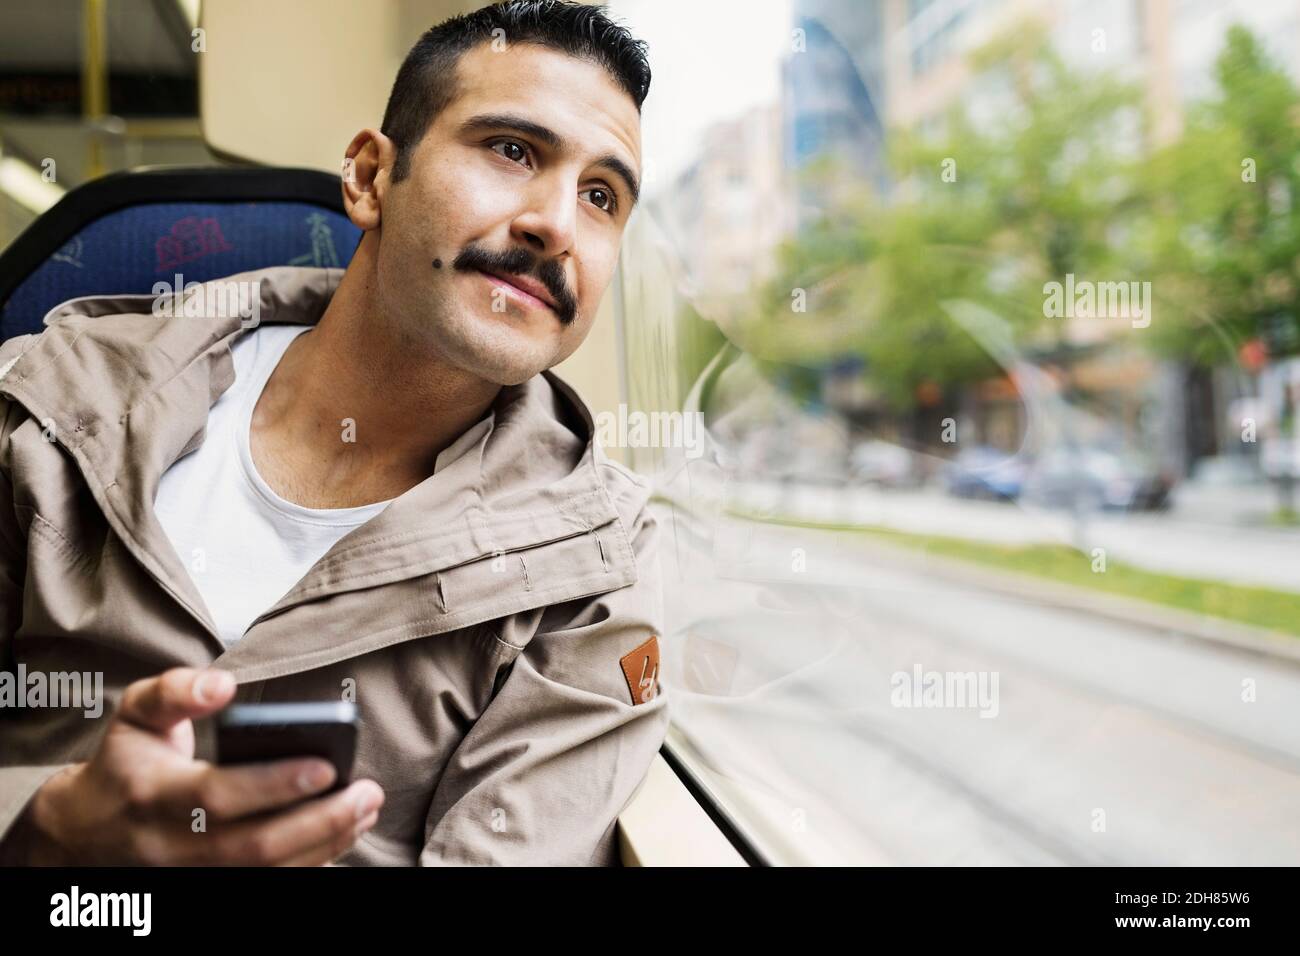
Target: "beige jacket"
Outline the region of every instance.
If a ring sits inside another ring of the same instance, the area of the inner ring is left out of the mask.
[[[175,666],[219,666],[235,673],[239,702],[355,699],[361,718],[354,776],[376,779],[387,795],[378,823],[339,862],[353,864],[617,864],[616,818],[637,789],[665,736],[669,714],[657,678],[662,596],[648,483],[600,450],[590,413],[574,391],[549,371],[499,392],[484,436],[468,452],[401,496],[379,515],[346,535],[230,649],[224,649],[193,580],[152,511],[160,475],[204,440],[208,409],[235,379],[229,346],[247,330],[239,318],[155,318],[149,294],[72,299],[50,312],[44,331],[0,344],[0,671],[53,674],[102,672],[104,707],[98,719],[69,707],[0,708],[0,838],[48,775],[91,755],[128,683]],[[260,281],[261,323],[316,323],[343,270],[280,267],[222,279]],[[212,758],[211,722],[198,724],[199,757]]]

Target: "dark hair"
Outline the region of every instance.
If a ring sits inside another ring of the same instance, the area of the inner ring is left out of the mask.
[[[553,0],[505,0],[467,14],[455,16],[427,30],[409,51],[398,72],[385,111],[381,131],[394,142],[398,150],[391,181],[401,181],[409,172],[410,154],[426,132],[434,117],[451,103],[459,91],[455,70],[461,55],[477,45],[503,35],[509,43],[533,43],[559,50],[572,56],[590,59],[610,72],[636,104],[639,113],[648,91],[651,77],[644,41],[636,40],[623,26],[613,23],[598,6]]]

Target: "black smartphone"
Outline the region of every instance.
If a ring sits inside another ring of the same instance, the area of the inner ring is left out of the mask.
[[[238,704],[228,706],[217,715],[217,763],[227,765],[307,757],[319,757],[330,762],[336,770],[336,781],[327,793],[346,787],[350,782],[356,743],[358,717],[353,702],[319,702]]]

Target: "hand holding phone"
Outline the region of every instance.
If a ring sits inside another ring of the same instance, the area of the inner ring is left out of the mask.
[[[323,717],[325,733],[308,732],[302,743],[273,730],[241,751],[251,723],[231,714],[225,753],[228,760],[246,756],[254,762],[222,767],[195,758],[192,721],[219,713],[233,697],[237,686],[230,673],[179,667],[129,685],[92,758],[53,774],[35,793],[0,844],[0,863],[20,865],[319,865],[335,860],[377,821],[385,794],[374,780],[357,780],[340,793],[324,793],[340,766],[350,776],[356,712],[336,709]],[[290,759],[265,762],[257,758],[278,749],[290,751]],[[197,809],[205,810],[205,827],[192,827]],[[331,767],[312,754],[324,749]]]
[[[323,702],[241,704],[228,706],[217,716],[217,762],[221,766],[308,757],[319,757],[331,763],[336,771],[335,783],[326,793],[341,789],[350,783],[355,751],[358,720],[355,705],[349,702]]]

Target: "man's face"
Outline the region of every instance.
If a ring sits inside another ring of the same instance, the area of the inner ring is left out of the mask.
[[[427,344],[454,366],[498,385],[517,384],[567,358],[586,337],[616,264],[621,237],[633,204],[633,191],[620,172],[640,180],[640,123],[635,103],[602,66],[533,44],[517,44],[499,53],[484,43],[463,55],[457,65],[460,93],[435,119],[410,157],[408,176],[398,183],[384,182],[377,270],[384,313],[401,323],[403,333]],[[502,279],[538,283],[540,299],[530,296]]]

